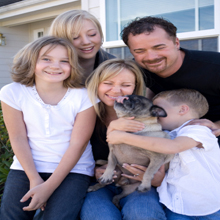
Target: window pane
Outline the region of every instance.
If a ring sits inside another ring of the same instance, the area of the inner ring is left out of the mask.
[[[118,47],[114,48],[109,48],[108,47],[107,52],[117,57],[118,58],[122,58],[123,59],[124,58],[123,55],[122,51],[123,47]]]
[[[217,52],[218,50],[218,44],[217,42],[218,38],[216,37],[217,38],[212,38],[202,39],[202,50],[205,51],[212,51]]]
[[[121,39],[117,37],[119,36],[118,29],[118,17],[117,0],[106,0],[106,41],[112,41]]]
[[[128,47],[124,47],[124,58],[129,59],[133,59],[133,56],[130,52],[129,48]]]
[[[214,0],[199,0],[199,30],[213,29],[214,27]]]
[[[180,41],[180,46],[183,48],[193,50],[198,50],[198,40],[197,39],[195,40],[188,40]]]
[[[161,16],[166,19],[173,23],[177,28],[177,33],[187,32],[191,31],[195,31],[195,9],[191,9],[187,10],[183,10],[181,11],[164,14],[159,14],[155,16]]]
[[[169,20],[174,23],[174,25],[178,27],[178,32],[195,31],[195,0],[183,0],[185,1],[179,0],[139,0],[133,1],[135,0],[120,0],[120,9],[121,25],[121,29],[131,20],[137,17],[149,16],[157,16],[162,17]]]
[[[212,51],[213,51],[217,52],[218,50],[218,42],[217,44],[218,38],[216,37],[212,38],[198,39],[192,40],[188,40],[180,41],[180,44],[182,48],[190,49],[195,50]]]

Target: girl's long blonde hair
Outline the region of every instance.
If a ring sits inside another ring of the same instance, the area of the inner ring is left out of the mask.
[[[71,10],[63,13],[57,16],[52,23],[49,30],[49,35],[56,36],[61,38],[65,38],[69,40],[71,43],[73,40],[73,38],[78,36],[85,20],[88,20],[92,22],[97,28],[100,34],[102,41],[103,41],[103,34],[101,26],[97,18],[88,12],[83,10]],[[102,42],[100,42],[100,47],[102,43]]]

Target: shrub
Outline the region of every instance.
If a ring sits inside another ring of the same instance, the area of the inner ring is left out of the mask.
[[[13,153],[9,139],[8,133],[4,123],[2,114],[1,103],[0,105],[0,199],[1,201],[2,192],[3,194],[4,184],[5,183],[9,170],[10,170],[10,166],[12,162],[13,158]]]

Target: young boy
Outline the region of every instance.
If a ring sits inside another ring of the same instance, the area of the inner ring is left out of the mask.
[[[208,219],[220,219],[220,150],[217,142],[217,138],[213,135],[210,129],[204,126],[198,125],[187,125],[188,122],[194,119],[202,117],[208,110],[208,103],[204,96],[195,90],[183,89],[175,90],[162,92],[153,98],[153,104],[161,107],[167,112],[167,117],[158,119],[161,124],[163,129],[170,130],[170,135],[173,140],[161,138],[139,136],[134,134],[114,130],[108,134],[107,139],[108,143],[113,144],[125,143],[153,151],[169,154],[176,154],[170,163],[170,166],[160,187],[157,188],[159,194],[160,202],[164,204],[167,217],[169,220]]]

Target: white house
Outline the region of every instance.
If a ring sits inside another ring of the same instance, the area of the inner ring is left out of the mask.
[[[47,35],[49,27],[53,19],[59,14],[65,11],[73,9],[80,9],[87,10],[98,18],[102,26],[105,38],[103,46],[109,52],[123,58],[131,56],[128,48],[124,44],[120,37],[120,33],[124,26],[131,20],[137,17],[148,16],[161,16],[168,19],[176,25],[178,29],[178,36],[181,41],[181,46],[186,48],[202,50],[220,51],[220,0],[131,0],[0,0],[0,32],[5,38],[6,44],[0,46],[0,88],[4,85],[11,82],[10,75],[10,68],[13,57],[19,49],[20,49],[26,44],[39,37]]]

